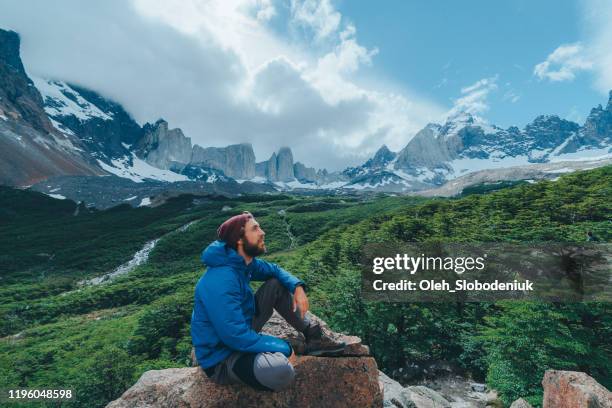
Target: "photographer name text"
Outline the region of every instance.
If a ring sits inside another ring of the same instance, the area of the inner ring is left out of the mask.
[[[453,293],[457,291],[533,291],[533,284],[530,280],[522,281],[515,280],[511,282],[501,282],[497,280],[491,282],[487,282],[460,280],[449,282],[445,280],[435,281],[437,280],[420,280],[416,281],[410,280],[402,280],[394,282],[385,282],[382,280],[375,280],[372,284],[374,291],[443,291]]]

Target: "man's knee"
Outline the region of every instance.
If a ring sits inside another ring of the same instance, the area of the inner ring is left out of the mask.
[[[265,285],[267,285],[275,289],[285,289],[285,288],[280,281],[276,278],[271,278],[267,280],[266,279]]]
[[[259,353],[255,359],[254,364],[254,374],[258,381],[264,386],[274,391],[279,391],[286,388],[292,384],[295,376],[295,372],[294,369],[285,356],[281,353]]]
[[[267,293],[273,293],[277,296],[285,296],[290,294],[289,290],[276,278],[271,278],[266,281],[262,287]]]

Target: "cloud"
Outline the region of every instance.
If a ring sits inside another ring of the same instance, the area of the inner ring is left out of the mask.
[[[589,57],[593,64],[593,71],[595,75],[595,88],[606,95],[612,88],[612,23],[612,2],[605,0],[582,0],[582,23],[585,34],[585,42],[588,46]]]
[[[329,0],[291,0],[291,5],[292,23],[297,26],[310,30],[314,33],[315,39],[319,41],[327,38],[336,33],[340,26],[342,16],[333,6]]]
[[[502,98],[503,101],[510,101],[511,103],[515,103],[519,101],[520,99],[520,95],[519,95],[512,89],[510,89],[505,92]]]
[[[474,115],[481,114],[489,110],[489,106],[487,99],[490,93],[498,88],[497,83],[498,75],[495,76],[481,79],[471,85],[461,89],[461,96],[455,100],[453,108],[449,111],[448,116],[454,116],[462,113],[466,113]]]
[[[580,42],[569,44],[564,44],[555,49],[544,61],[536,65],[533,72],[540,80],[549,80],[554,82],[569,81],[573,80],[578,72],[590,70],[593,68],[593,63],[590,58],[586,49]]]
[[[22,35],[22,55],[27,71],[36,76],[65,80],[93,89],[121,103],[140,124],[164,117],[172,127],[180,127],[193,142],[205,146],[223,146],[234,143],[252,142],[258,161],[266,159],[281,146],[290,145],[296,159],[308,165],[334,170],[359,163],[384,143],[395,149],[403,147],[413,135],[429,121],[436,120],[445,109],[410,92],[396,92],[359,86],[352,78],[363,66],[374,64],[377,50],[364,47],[357,41],[357,28],[342,17],[329,1],[294,1],[286,5],[268,0],[110,0],[90,3],[74,0],[47,2],[4,0],[0,27],[13,29]],[[286,9],[292,10],[286,27],[300,26],[312,37],[298,43],[276,29],[268,27]]]
[[[448,77],[443,77],[434,87],[434,89],[438,89],[443,87],[447,85],[449,81],[448,82]]]
[[[268,21],[278,14],[277,13],[275,8],[271,0],[256,0],[254,5],[253,5],[256,11],[255,14],[257,19],[261,21]]]
[[[580,21],[582,35],[581,41],[559,45],[545,60],[534,67],[533,74],[541,80],[548,80],[552,82],[572,81],[579,73],[588,71],[593,74],[593,87],[603,94],[607,94],[612,88],[612,27],[609,23],[612,19],[612,3],[608,0],[581,0],[580,5],[581,17]]]

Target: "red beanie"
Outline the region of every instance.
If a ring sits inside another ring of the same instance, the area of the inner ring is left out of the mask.
[[[253,215],[250,213],[245,211],[243,214],[237,215],[230,218],[220,225],[217,231],[218,239],[224,241],[228,245],[234,249],[237,247],[237,243],[242,237],[244,233],[244,227],[248,220],[253,218]]]

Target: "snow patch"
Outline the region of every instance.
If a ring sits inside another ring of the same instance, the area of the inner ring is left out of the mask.
[[[531,159],[532,160],[540,160],[546,156],[550,152],[547,150],[533,150],[529,152],[529,156]]]
[[[154,167],[139,158],[132,153],[131,157],[133,165],[131,167],[127,156],[119,159],[114,159],[111,161],[112,165],[105,163],[100,160],[97,160],[98,164],[106,171],[123,178],[126,178],[138,183],[143,182],[147,179],[169,182],[186,181],[190,180],[187,176],[178,174],[168,170],[165,170]]]
[[[235,181],[240,184],[241,184],[247,181],[255,183],[266,183],[268,180],[264,177],[258,176],[256,176],[250,179],[236,179]]]
[[[73,115],[82,121],[94,118],[100,118],[104,120],[112,120],[112,113],[105,113],[96,106],[85,99],[77,92],[65,83],[60,81],[47,80],[32,76],[31,78],[45,101],[45,112],[51,116],[68,116]]]
[[[551,156],[557,156],[559,153],[561,151],[566,147],[569,142],[575,139],[577,133],[573,133],[565,139],[561,144],[554,148],[551,152]]]
[[[453,174],[449,174],[449,178],[458,177],[465,174],[477,171],[491,169],[496,169],[509,167],[527,165],[531,164],[528,156],[524,155],[520,156],[507,156],[502,159],[492,159],[486,160],[482,159],[466,158],[451,160],[448,164],[452,169]]]
[[[65,126],[56,120],[49,116],[49,118],[54,128],[63,133],[71,135],[74,135],[74,132],[70,129]]]
[[[60,194],[46,194],[49,196],[56,199],[65,200],[66,198],[66,197]]]
[[[151,201],[149,197],[144,197],[146,198],[143,198],[138,206],[138,207],[149,206],[151,203]]]
[[[587,149],[579,150],[576,152],[571,153],[567,153],[556,156],[550,160],[550,162],[569,161],[576,161],[599,160],[608,158],[612,158],[612,147],[603,147],[605,148],[593,149]]]
[[[319,187],[314,183],[303,183],[299,181],[295,178],[294,180],[286,182],[275,182],[274,184],[282,188],[289,189],[303,188],[308,189],[316,189]]]
[[[339,188],[344,186],[347,182],[343,181],[333,182],[325,184],[319,185],[313,182],[309,183],[303,183],[296,179],[288,182],[274,182],[274,185],[282,189],[287,190],[296,189],[300,188],[301,189],[322,190],[327,189],[334,189]]]
[[[343,188],[356,190],[375,189],[389,185],[401,185],[405,186],[401,189],[405,190],[413,184],[408,180],[401,178],[399,180],[390,176],[385,176],[382,180],[376,183],[364,183],[346,184]]]
[[[332,182],[325,184],[319,186],[320,189],[333,189],[340,188],[346,185],[348,183],[345,181],[335,181],[337,182]]]

